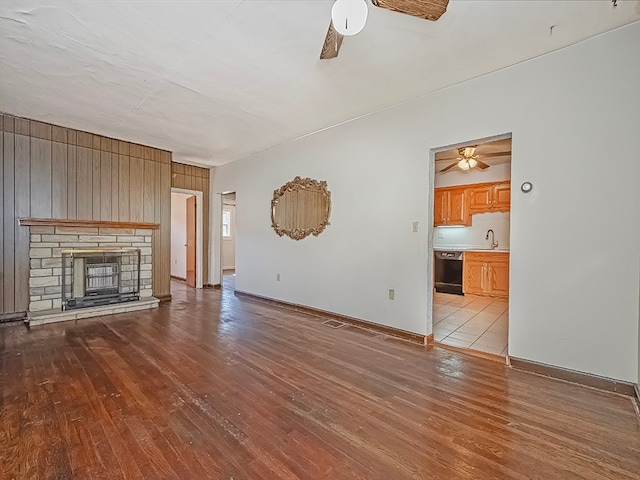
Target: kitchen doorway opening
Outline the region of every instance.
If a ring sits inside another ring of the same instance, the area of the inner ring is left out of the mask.
[[[428,251],[429,259],[428,275],[431,279],[429,301],[431,312],[429,320],[435,343],[447,348],[455,349],[504,362],[508,356],[510,215],[511,193],[511,133],[432,149],[431,154],[431,204]]]
[[[171,259],[170,274],[173,280],[178,281],[191,288],[203,288],[203,193],[199,191],[177,188],[171,188]]]
[[[221,195],[222,199],[220,257],[222,288],[231,291],[235,290],[236,256],[236,192],[228,192]]]

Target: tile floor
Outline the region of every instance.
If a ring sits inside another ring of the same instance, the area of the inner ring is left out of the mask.
[[[508,331],[508,301],[504,299],[495,299],[488,297],[471,296],[467,295],[464,296],[435,292],[433,313],[434,321],[434,341],[461,348],[468,348],[492,354],[504,356],[507,354]]]

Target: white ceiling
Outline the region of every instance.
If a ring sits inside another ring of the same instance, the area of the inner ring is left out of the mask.
[[[330,126],[536,56],[640,19],[640,2],[619,0],[615,9],[609,0],[589,1],[500,0],[496,1],[451,1],[447,13],[436,23],[370,6],[368,24],[359,35],[345,38],[338,59],[319,61],[319,55],[329,20],[332,0],[163,1],[132,0],[66,1],[3,0],[0,4],[0,111],[171,150],[176,161],[216,166]]]

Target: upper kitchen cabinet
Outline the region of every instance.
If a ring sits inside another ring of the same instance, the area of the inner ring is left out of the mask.
[[[510,210],[510,181],[505,182],[489,183],[469,185],[468,191],[469,213],[472,214],[494,212],[506,212]]]
[[[443,187],[441,188],[436,188],[434,192],[434,226],[450,226],[454,225],[463,226],[471,226],[471,220],[467,203],[466,187]]]

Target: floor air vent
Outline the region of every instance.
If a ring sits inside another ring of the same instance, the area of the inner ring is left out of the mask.
[[[343,323],[339,321],[331,319],[323,322],[321,323],[324,325],[328,326],[332,328],[340,328],[346,325]]]

